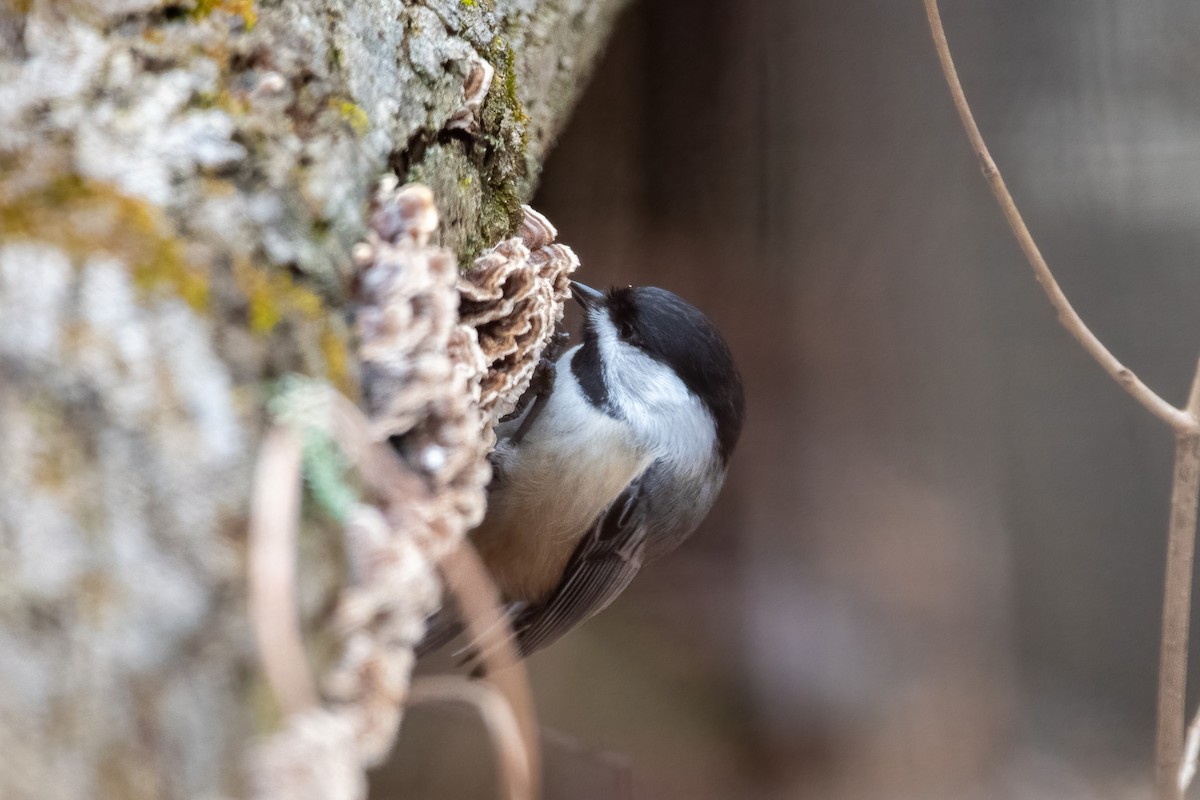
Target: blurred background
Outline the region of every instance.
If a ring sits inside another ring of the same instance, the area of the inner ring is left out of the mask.
[[[649,567],[609,611],[531,660],[533,685],[547,734],[547,796],[576,799],[1129,798],[1149,796],[1160,603],[1173,436],[1112,383],[1058,326],[978,172],[937,66],[920,1],[639,0],[628,12],[547,169],[536,202],[582,259],[581,279],[594,285],[657,284],[678,292],[709,313],[728,337],[748,383],[749,419],[724,495],[702,530],[673,557]],[[1168,400],[1182,403],[1200,345],[1200,4],[1185,0],[945,0],[942,11],[968,97],[1025,216],[1069,297],[1111,350]],[[422,708],[405,720],[399,760],[377,775],[376,797],[481,798],[495,796],[487,745],[470,714]]]

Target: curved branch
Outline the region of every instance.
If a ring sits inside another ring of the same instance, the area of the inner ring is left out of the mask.
[[[296,602],[296,535],[300,509],[301,443],[295,431],[276,426],[268,431],[262,443],[255,473],[249,532],[248,563],[249,570],[248,593],[249,615],[259,654],[269,686],[286,714],[297,714],[318,704],[318,696],[304,649],[300,618]]]
[[[499,594],[485,566],[472,546],[465,542],[444,557],[439,566],[447,585],[458,600],[466,626],[468,641],[476,642],[486,669],[487,680],[506,701],[514,717],[523,746],[524,759],[520,770],[506,769],[509,783],[520,787],[513,797],[540,797],[540,771],[541,761],[536,714],[524,664],[518,656],[510,622],[501,609]]]
[[[1194,729],[1185,748],[1185,698],[1198,495],[1200,491],[1200,366],[1195,374],[1185,409],[1178,409],[1162,399],[1117,360],[1081,320],[1058,285],[1010,195],[970,110],[955,68],[935,0],[924,0],[927,16],[943,73],[965,130],[1000,207],[1046,295],[1057,312],[1060,322],[1103,369],[1147,410],[1172,427],[1176,434],[1176,443],[1162,620],[1156,730],[1156,787],[1159,800],[1179,800],[1195,772],[1197,735]]]
[[[942,70],[968,138],[980,161],[982,170],[1013,233],[1064,328],[1075,338],[1089,355],[1128,393],[1144,407],[1178,433],[1196,432],[1200,428],[1197,417],[1168,403],[1146,385],[1128,368],[1121,363],[1087,327],[1059,286],[1023,219],[989,151],[968,104],[951,55],[936,0],[923,0]]]
[[[413,704],[440,702],[459,702],[475,707],[483,722],[494,750],[500,780],[506,800],[527,800],[535,795],[531,781],[534,777],[530,770],[530,756],[516,711],[501,690],[486,681],[478,681],[456,676],[428,676],[415,679],[409,693],[409,701]]]
[[[1156,723],[1156,780],[1159,798],[1182,799],[1183,784],[1181,763],[1186,762],[1184,729],[1185,725],[1188,651],[1198,492],[1200,492],[1200,434],[1179,434],[1177,438],[1173,476],[1162,619]]]
[[[1192,583],[1198,496],[1200,492],[1200,433],[1177,435],[1174,466],[1160,655],[1156,742],[1156,765],[1158,790],[1161,797],[1180,798],[1184,796],[1195,774],[1200,744],[1200,710],[1184,737]],[[1197,365],[1186,408],[1193,416],[1200,416],[1200,364]]]

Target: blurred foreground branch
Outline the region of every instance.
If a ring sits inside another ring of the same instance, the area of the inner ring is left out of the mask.
[[[1086,352],[1129,394],[1176,433],[1176,443],[1164,594],[1156,736],[1156,787],[1159,800],[1179,800],[1195,770],[1195,752],[1183,765],[1187,655],[1198,496],[1200,492],[1200,364],[1195,374],[1186,406],[1182,410],[1168,403],[1119,362],[1085,324],[1059,286],[1026,225],[988,149],[969,106],[955,68],[938,9],[937,0],[923,0],[941,67],[966,134],[979,160],[984,175],[1012,231],[1060,321]],[[1188,751],[1200,750],[1199,744]]]
[[[250,615],[265,675],[275,697],[290,718],[322,713],[302,640],[295,587],[302,458],[302,432],[278,425],[265,436],[256,473],[248,555]],[[498,594],[468,543],[443,556],[441,571],[473,634],[491,628],[493,643],[483,655],[490,681],[471,681],[458,677],[428,678],[408,688],[408,703],[452,699],[477,707],[493,742],[506,800],[529,800],[538,796],[539,765],[537,724],[525,670],[503,623]],[[364,730],[349,741],[363,740],[357,747],[305,750],[305,775],[350,776],[350,781],[324,783],[328,778],[288,784],[289,790],[310,791],[320,780],[321,790],[339,797],[361,792],[362,780],[354,773],[375,760],[370,719],[395,718],[406,695],[395,692],[395,678],[411,665],[412,640],[377,643],[371,673],[392,673],[392,680],[359,687],[344,701],[324,710],[330,721],[345,720],[348,731]],[[373,442],[368,422],[349,401],[330,393],[332,431],[368,484],[391,496],[391,513],[373,519],[404,518],[407,492],[421,491],[397,465],[387,445]],[[384,531],[372,541],[349,542],[348,547],[367,550],[353,554],[361,561],[392,562],[392,579],[383,589],[385,594],[412,587],[395,583],[395,579],[420,581],[420,568],[412,562],[416,555],[403,528]],[[385,609],[371,608],[372,622],[378,614],[403,612],[412,598],[390,597]],[[351,589],[343,603],[361,603],[362,586]],[[353,648],[354,629],[343,629],[344,647]],[[419,637],[421,608],[415,606],[417,626],[401,623]],[[389,539],[399,536],[400,550],[389,550]],[[285,796],[272,789],[268,796]]]

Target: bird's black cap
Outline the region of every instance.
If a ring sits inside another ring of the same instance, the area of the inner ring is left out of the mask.
[[[604,293],[572,281],[572,291],[575,298],[586,309],[605,306],[620,337],[672,369],[708,409],[715,422],[719,453],[723,461],[728,460],[740,435],[744,417],[744,388],[727,344],[713,323],[700,311],[672,292],[656,287],[631,287],[615,288]],[[599,352],[582,353],[580,368],[592,366],[580,379],[589,378],[592,384],[599,384]],[[606,394],[603,385],[592,385],[591,389],[598,401]],[[594,338],[594,332],[585,329],[585,341]]]

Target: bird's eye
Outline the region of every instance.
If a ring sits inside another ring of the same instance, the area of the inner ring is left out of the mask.
[[[636,332],[632,323],[628,321],[622,321],[618,327],[618,332],[621,339],[631,342],[635,340]]]

